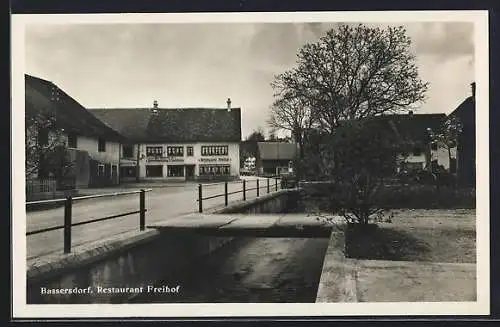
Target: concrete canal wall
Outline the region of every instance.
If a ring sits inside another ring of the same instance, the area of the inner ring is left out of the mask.
[[[72,253],[41,257],[28,261],[27,284],[27,304],[120,303],[126,302],[140,292],[144,292],[165,275],[178,273],[201,258],[230,242],[234,237],[226,237],[203,235],[187,230],[176,230],[160,231],[155,229],[142,232],[132,232],[124,233],[103,241],[74,247]],[[242,201],[220,209],[214,210],[209,214],[228,213],[262,213],[283,212],[296,201],[294,190],[282,190],[247,201]]]

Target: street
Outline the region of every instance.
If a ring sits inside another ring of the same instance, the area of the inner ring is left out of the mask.
[[[174,185],[170,187],[156,187],[146,194],[146,225],[198,211],[198,189],[197,184],[189,183]],[[127,212],[137,211],[139,207],[139,194],[133,194],[120,196],[74,201],[72,211],[72,222],[76,223],[96,219]],[[86,243],[96,241],[139,228],[139,213],[133,215],[72,227],[72,247]],[[27,259],[56,252],[63,252],[63,229],[58,230],[27,236]],[[26,228],[27,232],[64,224],[64,207],[47,210],[27,212],[27,221]],[[203,198],[224,193],[224,183],[203,184]],[[224,205],[224,196],[203,201],[203,210]],[[228,183],[228,193],[242,190],[242,181]],[[245,176],[247,189],[256,188],[256,176]],[[243,200],[242,192],[228,195],[228,202]],[[267,187],[266,180],[260,178],[260,195],[267,194]],[[246,192],[246,199],[255,198],[257,194],[256,190],[250,190]],[[275,188],[274,180],[270,180],[270,191],[274,192]],[[112,191],[103,189],[102,193],[115,192],[119,190]],[[122,191],[130,191],[130,188]]]

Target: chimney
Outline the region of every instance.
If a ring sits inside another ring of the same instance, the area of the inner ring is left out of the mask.
[[[153,104],[153,108],[156,109],[158,108],[158,104],[157,100],[154,100]]]
[[[471,89],[472,97],[475,98],[476,92],[476,83],[474,82],[469,85],[471,85]]]
[[[231,100],[232,99],[228,98],[226,104],[227,102],[227,111],[230,112],[231,110]]]

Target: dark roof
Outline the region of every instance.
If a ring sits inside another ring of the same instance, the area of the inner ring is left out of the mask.
[[[72,132],[82,136],[95,137],[102,137],[106,140],[124,142],[125,138],[117,132],[107,126],[71,97],[51,82],[40,78],[25,74],[25,115],[28,116],[44,111],[54,115],[57,127],[63,129],[67,132]],[[54,90],[58,90],[59,100],[56,106],[51,99]]]
[[[450,112],[450,116],[453,116],[458,117],[462,124],[469,124],[474,125],[475,123],[475,101],[474,97],[470,96],[463,101],[451,114]]]
[[[297,143],[271,142],[258,142],[257,144],[258,146],[259,156],[261,160],[292,160],[297,152]]]
[[[376,119],[379,123],[385,124],[385,127],[391,128],[398,136],[410,141],[417,142],[425,142],[428,136],[427,128],[429,128],[435,132],[439,130],[446,118],[446,114],[442,113],[437,114],[398,114],[377,116]]]
[[[93,114],[114,129],[133,141],[154,143],[167,142],[171,143],[180,142],[241,142],[241,108],[234,108],[230,110],[217,108],[157,108],[156,113],[150,108],[132,108],[130,109],[89,109]]]

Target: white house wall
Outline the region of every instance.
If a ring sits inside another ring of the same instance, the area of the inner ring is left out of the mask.
[[[78,149],[87,151],[90,157],[93,159],[103,163],[118,164],[120,160],[120,143],[116,142],[106,141],[105,150],[104,152],[98,152],[98,139],[82,136],[77,136],[77,147]]]
[[[431,160],[438,160],[438,165],[442,165],[448,171],[450,167],[450,162],[447,148],[442,147],[438,147],[438,150],[431,150]],[[423,163],[423,169],[427,169],[427,165],[425,153],[423,151],[422,154],[417,156],[413,154],[408,155],[406,159],[402,156],[399,157],[399,161],[405,159],[405,162],[412,163]],[[451,157],[456,159],[456,147],[451,150]]]

